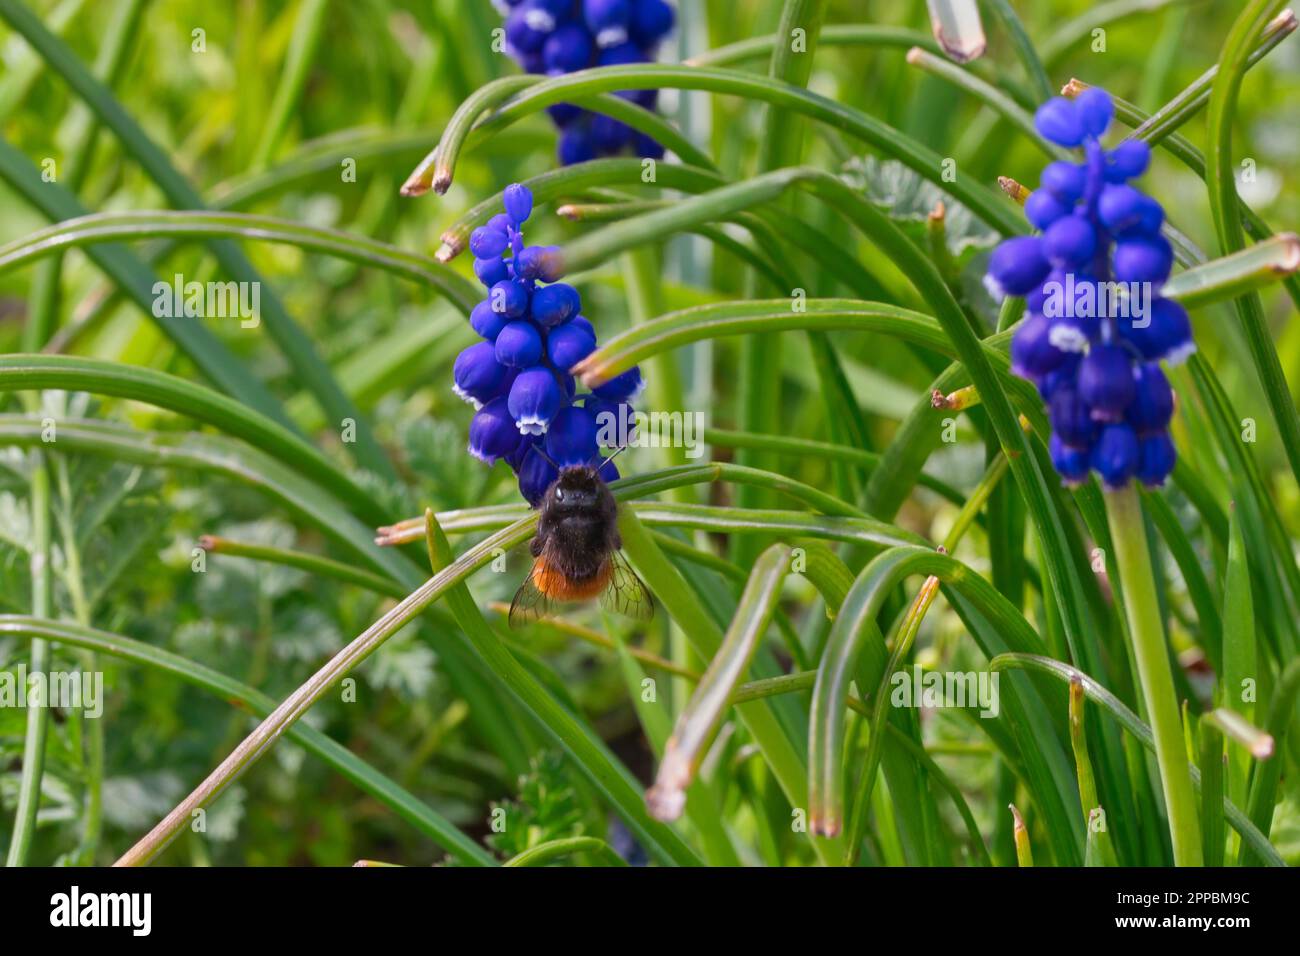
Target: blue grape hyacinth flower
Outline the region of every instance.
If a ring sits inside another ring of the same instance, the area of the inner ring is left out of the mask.
[[[673,30],[676,10],[665,0],[495,0],[495,4],[505,17],[506,50],[526,72],[557,76],[592,67],[654,62],[662,40]],[[566,103],[549,106],[547,111],[560,131],[557,153],[562,165],[630,152],[641,157],[661,158],[665,150],[655,140],[610,117]],[[656,108],[657,89],[622,91],[618,95],[647,109]]]
[[[563,267],[556,247],[524,245],[523,225],[533,212],[533,194],[521,184],[512,184],[503,193],[505,211],[471,233],[470,246],[475,256],[473,269],[488,293],[470,312],[470,325],[483,340],[462,350],[453,365],[453,392],[476,408],[469,430],[469,453],[490,465],[503,459],[517,475],[521,495],[535,507],[558,474],[557,467],[598,463],[600,456],[628,440],[634,413],[631,403],[645,386],[637,366],[599,386],[592,394],[578,395],[576,378],[568,371],[597,347],[596,333],[590,321],[581,314],[581,296],[573,286],[562,282]],[[607,482],[619,476],[611,461],[600,470]]]
[[[1049,447],[1052,462],[1066,485],[1078,485],[1094,471],[1108,488],[1119,489],[1135,478],[1150,487],[1162,486],[1174,468],[1176,453],[1168,432],[1175,400],[1161,363],[1178,364],[1195,351],[1188,314],[1177,302],[1160,296],[1173,264],[1173,249],[1160,231],[1165,215],[1159,203],[1131,184],[1148,166],[1151,150],[1140,140],[1128,140],[1108,151],[1100,144],[1115,111],[1110,95],[1094,86],[1073,100],[1057,96],[1041,106],[1034,117],[1037,130],[1051,143],[1083,150],[1083,162],[1054,161],[1043,169],[1039,187],[1025,201],[1025,215],[1040,233],[1002,242],[991,254],[984,283],[996,299],[1009,295],[1024,297],[1027,310],[1010,343],[1012,371],[1036,384],[1046,404],[1052,429]]]

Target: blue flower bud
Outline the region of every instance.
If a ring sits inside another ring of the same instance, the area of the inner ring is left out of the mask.
[[[1162,486],[1173,471],[1177,456],[1176,450],[1167,431],[1158,431],[1142,437],[1139,442],[1139,464],[1136,474],[1137,478],[1147,487],[1154,488]]]
[[[553,418],[564,404],[565,396],[563,387],[551,370],[542,366],[535,366],[519,373],[511,387],[508,400],[508,408],[520,432],[527,434],[545,434]]]
[[[548,35],[556,26],[555,18],[538,4],[529,0],[525,0],[510,13],[505,22],[505,32],[506,42],[513,51],[520,54],[539,53]]]
[[[1054,434],[1049,438],[1049,452],[1053,465],[1067,486],[1078,486],[1087,480],[1089,469],[1089,453],[1087,449],[1074,448],[1063,444],[1058,435]]]
[[[1044,167],[1040,179],[1040,186],[1066,204],[1073,204],[1082,197],[1086,187],[1087,179],[1086,169],[1080,165],[1064,161],[1055,161]]]
[[[1106,179],[1110,182],[1122,182],[1141,176],[1147,169],[1150,158],[1150,146],[1142,140],[1132,139],[1123,142],[1107,154]]]
[[[471,251],[476,258],[484,259],[502,256],[509,244],[508,238],[504,232],[490,226],[483,226],[475,229],[471,234],[469,245]]]
[[[578,313],[581,306],[580,296],[572,286],[564,283],[554,283],[547,286],[539,288],[533,294],[531,306],[532,319],[544,327],[552,327],[563,323]]]
[[[494,341],[509,320],[506,316],[494,310],[489,299],[479,303],[471,312],[470,323],[475,332],[489,341]]]
[[[1035,381],[1063,364],[1067,355],[1050,343],[1051,322],[1042,314],[1030,313],[1018,327],[1013,335],[1010,351],[1012,370],[1018,375]]]
[[[596,158],[596,152],[588,129],[576,125],[565,128],[559,139],[557,150],[558,159],[562,165],[571,165],[591,160]]]
[[[1067,268],[1081,267],[1091,260],[1097,250],[1097,238],[1096,231],[1088,221],[1081,216],[1069,215],[1059,219],[1046,230],[1043,237],[1043,248],[1049,261],[1056,267]]]
[[[1080,119],[1086,134],[1098,138],[1103,136],[1113,117],[1114,109],[1111,97],[1105,90],[1098,87],[1088,87],[1076,99]]]
[[[986,285],[993,296],[999,299],[1006,295],[1024,295],[1040,284],[1049,272],[1050,266],[1043,252],[1041,240],[1037,237],[1023,236],[1009,239],[996,246],[990,257],[987,272]]]
[[[564,128],[582,117],[586,111],[574,104],[566,103],[558,103],[546,107],[547,112],[557,126]]]
[[[598,153],[607,154],[616,153],[625,148],[632,136],[632,129],[624,123],[605,115],[597,115],[592,119],[591,130],[592,140]]]
[[[674,25],[675,15],[673,8],[664,0],[639,0],[633,4],[629,27],[629,34],[632,41],[640,47],[648,47],[660,40],[671,31]]]
[[[503,193],[503,200],[506,214],[513,225],[517,228],[531,216],[533,205],[533,196],[529,189],[521,184],[516,183],[507,186]]]
[[[1067,355],[1064,362],[1059,366],[1041,377],[1038,382],[1038,390],[1044,401],[1049,401],[1058,388],[1067,387],[1073,388],[1079,363],[1082,356],[1078,353]]]
[[[469,451],[473,456],[490,465],[514,452],[521,441],[521,437],[509,412],[506,398],[496,398],[485,405],[474,415],[469,428]]]
[[[583,0],[583,14],[587,26],[595,36],[597,44],[602,47],[611,47],[626,43],[628,36],[628,29],[631,13],[631,3],[627,0]]]
[[[547,355],[551,363],[556,367],[563,370],[569,369],[590,354],[596,347],[596,338],[585,329],[571,321],[552,329],[548,333],[546,347]]]
[[[521,278],[549,282],[554,282],[563,276],[564,272],[558,246],[531,246],[522,250],[516,263],[516,271]]]
[[[1098,216],[1107,229],[1116,235],[1141,234],[1156,234],[1163,222],[1163,210],[1158,202],[1131,186],[1125,185],[1108,185],[1102,190],[1098,203]]]
[[[581,26],[574,23],[557,28],[547,39],[542,50],[544,64],[547,71],[555,73],[568,73],[583,69],[591,64],[595,48],[590,34]]]
[[[581,315],[577,315],[570,319],[568,324],[583,329],[589,333],[594,341],[596,338],[596,334],[593,326],[588,319]]]
[[[1101,344],[1091,348],[1080,364],[1078,379],[1079,396],[1092,408],[1094,418],[1103,421],[1121,421],[1124,413],[1134,396],[1135,385],[1131,361],[1125,350],[1118,345]]]
[[[529,310],[529,293],[527,288],[521,281],[511,280],[505,280],[494,284],[489,292],[489,299],[492,309],[508,319],[520,318]]]
[[[590,464],[599,456],[596,416],[586,408],[579,406],[570,406],[557,413],[546,435],[545,446],[548,455],[561,467]]]
[[[634,132],[633,141],[633,147],[637,156],[643,158],[662,159],[666,151],[663,145],[647,134],[639,132]]]
[[[525,458],[531,449],[544,441],[544,436],[520,435],[518,445],[513,452],[503,458],[512,470],[518,473]]]
[[[1139,282],[1162,283],[1168,278],[1173,260],[1173,252],[1170,244],[1162,235],[1147,236],[1123,237],[1116,242],[1113,265],[1115,278],[1122,282]]]
[[[508,370],[496,360],[494,345],[489,342],[479,342],[463,350],[456,358],[453,368],[454,392],[464,400],[478,407],[498,395],[506,378]]]
[[[1068,446],[1083,449],[1089,448],[1097,435],[1098,425],[1092,417],[1090,406],[1081,398],[1077,389],[1068,385],[1061,385],[1053,393],[1049,402],[1049,415],[1054,436],[1059,436],[1061,442]]]
[[[495,340],[495,358],[501,365],[516,368],[527,368],[538,364],[542,358],[543,344],[541,335],[534,323],[524,320],[514,320],[505,326]]]
[[[534,509],[539,506],[548,488],[558,477],[558,470],[540,454],[535,446],[530,448],[518,469],[519,488],[522,495]]]
[[[1131,427],[1121,422],[1103,426],[1091,453],[1091,465],[1101,476],[1105,485],[1112,490],[1122,488],[1137,471],[1140,452],[1137,436]]]
[[[633,367],[591,390],[600,399],[612,402],[627,402],[636,398],[644,388],[644,382],[638,365]]]
[[[476,275],[483,284],[489,288],[496,283],[509,278],[509,271],[506,261],[498,256],[483,259],[475,258],[473,264],[473,268]]]
[[[1152,300],[1147,315],[1118,320],[1116,324],[1120,336],[1135,347],[1148,360],[1164,360],[1175,366],[1186,360],[1196,349],[1187,312],[1180,304],[1172,300],[1158,297]]]
[[[1053,223],[1070,213],[1070,206],[1045,189],[1039,189],[1032,192],[1025,202],[1024,209],[1026,217],[1035,227],[1041,230],[1048,228]]]
[[[616,464],[612,461],[607,461],[602,464],[598,471],[599,475],[607,484],[616,481],[620,478],[620,474]]]
[[[606,48],[600,51],[597,58],[598,66],[610,66],[627,65],[645,62],[647,58],[641,49],[634,44],[629,42]]]
[[[509,230],[516,225],[511,220],[509,216],[504,213],[499,213],[492,216],[486,224],[486,228],[497,230],[507,237],[507,242],[509,239]]]
[[[1063,97],[1053,97],[1037,109],[1035,116],[1035,125],[1040,134],[1050,141],[1059,145],[1069,147],[1077,147],[1083,143],[1086,133],[1085,127],[1077,103]]]
[[[1173,393],[1167,378],[1157,362],[1138,364],[1134,370],[1135,386],[1134,398],[1127,411],[1127,419],[1139,435],[1165,430],[1171,418],[1174,407]]]

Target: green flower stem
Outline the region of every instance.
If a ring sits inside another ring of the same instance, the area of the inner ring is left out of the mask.
[[[1187,754],[1183,742],[1181,722],[1165,640],[1139,496],[1132,483],[1121,490],[1107,492],[1107,510],[1131,641],[1148,717],[1151,724],[1175,858],[1177,866],[1202,866],[1201,835]]]
[[[50,701],[29,699],[17,806],[6,866],[25,866],[35,830],[43,774]],[[51,494],[49,471],[43,452],[34,449],[32,456],[30,507],[33,545],[31,553],[31,587],[33,616],[48,619],[52,611],[51,538],[50,510]],[[48,673],[51,655],[51,645],[45,640],[32,641],[29,674]]]
[[[76,621],[84,627],[91,627],[92,608],[85,591],[80,549],[77,538],[71,485],[66,457],[58,456],[53,462],[58,486],[60,506],[57,513],[65,567],[64,578]],[[102,828],[102,790],[104,763],[104,732],[102,719],[89,720],[88,732],[84,740],[86,789],[82,839],[78,851],[80,862],[87,864],[93,863]],[[89,676],[98,670],[98,655],[88,650],[82,653],[82,672]]]

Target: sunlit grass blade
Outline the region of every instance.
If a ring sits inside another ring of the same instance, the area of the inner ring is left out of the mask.
[[[195,365],[210,380],[223,391],[267,415],[288,425],[283,409],[263,384],[252,375],[214,334],[203,325],[184,317],[154,316],[154,288],[156,278],[151,269],[127,249],[116,244],[88,248],[87,254],[117,285],[140,311],[158,326]],[[29,159],[0,137],[0,176],[30,204],[51,220],[71,219],[87,214],[83,206],[57,182],[45,182],[40,172]]]
[[[790,547],[778,544],[766,549],[755,564],[728,631],[686,706],[679,715],[672,735],[667,742],[654,785],[646,794],[647,804],[655,817],[664,820],[675,820],[684,808],[686,791],[695,777],[706,748],[715,735],[734,688],[743,678],[771,619],[783,580],[790,569]]]
[[[18,0],[0,0],[0,16],[20,34],[89,106],[174,205],[186,209],[202,209],[204,204],[200,195],[104,85],[97,81],[64,43],[45,29],[37,17]],[[350,419],[359,423],[364,420],[339,388],[308,335],[292,319],[276,295],[239,248],[226,240],[214,240],[209,247],[225,272],[236,282],[256,283],[261,289],[260,318],[291,366],[335,422]],[[396,476],[391,464],[368,426],[357,427],[357,440],[350,449],[364,466],[379,475]]]

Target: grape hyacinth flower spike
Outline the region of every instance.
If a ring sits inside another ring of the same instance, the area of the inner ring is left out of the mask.
[[[612,66],[653,62],[663,39],[673,30],[676,10],[665,0],[497,0],[496,4],[505,17],[506,50],[526,72],[558,76],[597,66]],[[561,102],[546,109],[560,131],[557,153],[561,164],[569,165],[597,158],[630,152],[642,157],[661,159],[665,150],[655,140],[610,117]],[[657,89],[621,91],[617,95],[653,111],[657,101]]]
[[[533,196],[526,187],[514,183],[503,192],[504,210],[470,235],[474,271],[488,292],[469,314],[472,328],[484,339],[461,352],[453,366],[453,392],[476,408],[469,435],[469,453],[490,465],[503,459],[516,474],[522,496],[536,507],[561,466],[599,462],[602,448],[611,449],[626,442],[634,415],[631,403],[645,385],[636,366],[598,387],[593,394],[577,395],[577,382],[569,370],[597,348],[594,326],[581,314],[582,302],[577,289],[560,281],[564,271],[556,247],[524,245],[523,224],[533,213]],[[611,481],[619,474],[610,462],[600,474]]]
[[[1059,146],[1083,149],[1083,162],[1054,161],[1043,169],[1039,187],[1025,201],[1026,217],[1041,233],[1005,240],[991,254],[985,284],[997,299],[1010,295],[1024,297],[1027,310],[1011,341],[1012,371],[1036,384],[1046,404],[1052,428],[1049,450],[1054,465],[1066,485],[1077,485],[1096,472],[1108,489],[1124,488],[1134,477],[1149,487],[1161,486],[1172,472],[1176,456],[1168,432],[1174,396],[1160,363],[1179,364],[1195,350],[1186,311],[1176,302],[1159,296],[1173,265],[1172,247],[1160,232],[1165,216],[1160,204],[1130,183],[1148,168],[1150,149],[1141,140],[1128,140],[1109,151],[1100,145],[1114,112],[1110,95],[1092,86],[1073,100],[1056,96],[1038,108],[1034,121],[1040,134]]]

